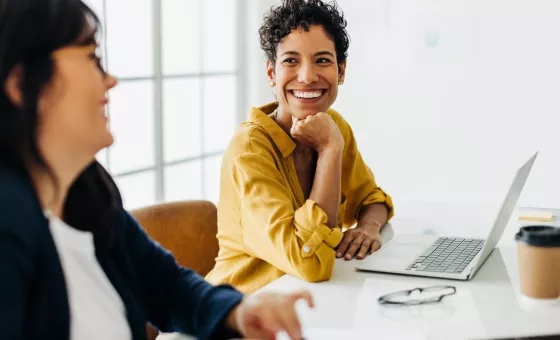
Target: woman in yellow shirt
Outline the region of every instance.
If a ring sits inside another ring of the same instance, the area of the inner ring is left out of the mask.
[[[393,213],[392,201],[376,184],[372,173],[360,155],[350,126],[339,114],[330,108],[337,96],[338,88],[344,81],[349,40],[346,30],[346,22],[335,4],[326,4],[319,0],[284,0],[281,6],[271,8],[259,31],[262,48],[267,56],[266,66],[270,86],[274,88],[277,102],[251,110],[250,119],[239,128],[225,153],[222,166],[218,237],[220,249],[215,268],[206,278],[210,282],[232,284],[242,291],[251,293],[287,273],[311,282],[327,280],[331,277],[335,257],[363,259],[368,253],[379,249],[379,231]],[[357,223],[355,228],[347,229]]]

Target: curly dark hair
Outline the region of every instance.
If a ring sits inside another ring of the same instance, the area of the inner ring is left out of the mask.
[[[309,32],[309,25],[321,25],[327,34],[334,42],[338,64],[341,65],[347,58],[347,53],[350,41],[349,35],[346,30],[347,23],[342,12],[335,1],[326,3],[321,0],[283,0],[280,6],[273,6],[268,14],[264,15],[264,20],[259,30],[261,48],[265,52],[267,57],[271,62],[275,63],[277,46],[283,38],[290,34],[292,29],[301,28]]]

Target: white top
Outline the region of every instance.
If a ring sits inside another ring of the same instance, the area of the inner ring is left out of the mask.
[[[47,211],[46,214],[50,221],[50,228],[61,262],[67,287],[70,311],[70,340],[120,340],[132,338],[130,328],[127,320],[125,307],[120,296],[112,285],[95,257],[95,250],[92,233],[78,230],[69,226],[59,219],[55,217]]]

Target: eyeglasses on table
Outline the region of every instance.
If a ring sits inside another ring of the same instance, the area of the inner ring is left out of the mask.
[[[417,288],[395,292],[381,296],[378,300],[380,304],[389,305],[416,305],[441,302],[446,297],[456,293],[456,288],[453,286],[428,286],[430,287]]]

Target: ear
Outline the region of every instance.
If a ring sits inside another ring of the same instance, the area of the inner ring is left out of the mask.
[[[266,63],[267,75],[269,83],[271,81],[275,82],[275,79],[274,64],[271,60],[267,60]]]
[[[23,72],[23,68],[22,65],[15,65],[10,71],[5,81],[4,86],[5,92],[7,97],[13,105],[19,108],[23,107],[23,96],[21,88]]]
[[[340,81],[344,82],[346,70],[347,63],[346,59],[344,62],[339,65],[339,83]]]

